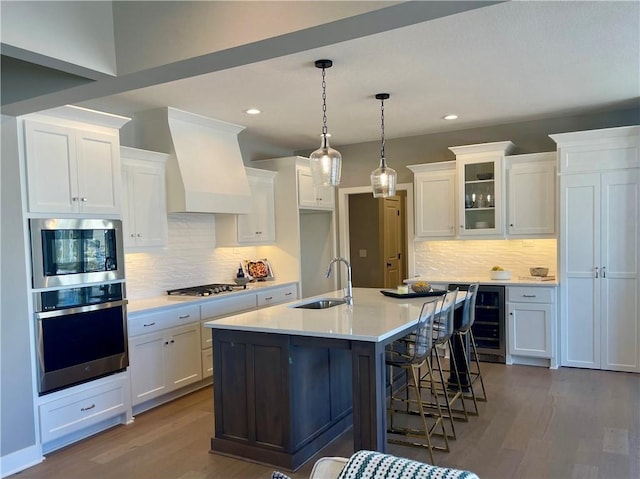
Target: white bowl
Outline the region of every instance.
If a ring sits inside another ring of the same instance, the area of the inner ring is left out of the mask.
[[[490,278],[493,280],[507,280],[511,278],[511,272],[509,271],[490,271]]]

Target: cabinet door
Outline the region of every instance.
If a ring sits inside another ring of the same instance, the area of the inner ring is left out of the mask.
[[[129,248],[136,246],[135,225],[135,207],[132,195],[134,189],[133,182],[134,168],[127,165],[123,165],[121,175],[121,201],[122,209],[121,213],[124,247]]]
[[[145,167],[137,166],[133,172],[132,192],[135,223],[135,238],[137,246],[146,247],[167,245],[167,220],[166,213],[164,167]]]
[[[509,327],[509,353],[513,355],[547,358],[551,358],[552,354],[552,335],[551,331],[552,323],[552,308],[551,304],[538,303],[508,303]]]
[[[121,175],[119,145],[118,136],[94,132],[76,130],[76,142],[78,178],[78,192],[81,213],[94,213],[99,214],[120,212],[120,187]]]
[[[417,174],[415,178],[416,198],[415,231],[417,237],[455,237],[455,170],[448,171],[436,171],[423,174]]]
[[[561,229],[560,233],[561,249],[560,259],[562,300],[561,302],[562,332],[561,365],[566,366],[600,369],[600,361],[600,288],[595,269],[600,263],[600,238],[594,232],[600,231],[600,173],[580,175],[566,175],[561,178]]]
[[[170,390],[177,389],[202,379],[201,352],[200,322],[196,322],[188,325],[168,330],[166,336],[164,345],[166,356],[165,358],[167,366],[167,382]]]
[[[555,233],[555,164],[546,162],[535,164],[515,164],[508,171],[508,234],[530,236],[551,234]]]
[[[460,186],[459,202],[460,208],[460,223],[459,236],[474,236],[501,235],[504,231],[504,217],[502,199],[502,157],[492,159],[488,158],[470,159],[458,159],[458,171]]]
[[[78,195],[77,186],[78,182],[76,162],[76,143],[73,129],[55,125],[26,120],[24,124],[25,130],[25,143],[27,166],[29,211],[47,213],[72,213],[78,210]]]
[[[272,178],[257,176],[253,176],[249,174],[247,176],[251,193],[251,210],[249,214],[237,216],[237,226],[238,242],[243,243],[260,243],[275,242],[275,220],[274,197],[274,184]]]
[[[314,187],[310,168],[302,167],[299,166],[297,171],[298,183],[298,204],[300,208],[327,209],[333,209],[335,205],[334,191],[332,187]]]
[[[166,348],[164,335],[162,331],[143,335],[136,337],[129,341],[130,366],[132,389],[132,404],[136,405],[145,401],[156,397],[168,392],[166,380],[167,375],[164,354]]]
[[[599,228],[601,248],[601,268],[598,280],[602,296],[600,308],[601,324],[601,369],[634,372],[640,372],[640,305],[639,259],[640,241],[640,201],[639,170],[631,170],[602,173],[601,223]]]

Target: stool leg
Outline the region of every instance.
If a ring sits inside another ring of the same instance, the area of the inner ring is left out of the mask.
[[[460,342],[460,345],[463,351],[467,369],[467,376],[466,380],[471,394],[471,398],[473,402],[474,407],[474,411],[469,411],[468,414],[477,416],[479,415],[477,403],[477,399],[475,393],[471,379],[471,372],[470,368],[471,366],[465,343],[466,333],[459,332],[456,336],[457,336]],[[469,397],[463,394],[462,400],[469,399]]]
[[[478,357],[477,349],[475,343],[475,339],[472,328],[469,330],[470,336],[470,341],[477,370],[476,377],[480,379],[480,382],[483,395],[482,397],[477,397],[477,401],[487,402],[487,397],[482,375],[481,373],[480,364]],[[471,387],[473,387],[473,382],[475,382],[475,378],[469,382],[471,382]]]

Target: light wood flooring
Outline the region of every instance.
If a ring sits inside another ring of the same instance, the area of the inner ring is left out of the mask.
[[[480,417],[471,417],[468,423],[457,423],[458,440],[452,442],[451,453],[435,452],[437,465],[472,470],[483,479],[521,478],[640,479],[640,375],[634,374],[562,368],[554,371],[543,368],[482,363],[489,401],[480,405]],[[269,478],[274,468],[208,453],[213,428],[211,389],[207,388],[137,416],[133,425],[116,427],[61,450],[49,454],[44,462],[11,477],[17,479],[193,479]],[[322,456],[348,456],[353,452],[351,431],[320,452]],[[405,446],[389,445],[389,453],[428,462],[426,451]],[[295,473],[288,473],[293,478],[308,478],[313,464],[313,459]]]

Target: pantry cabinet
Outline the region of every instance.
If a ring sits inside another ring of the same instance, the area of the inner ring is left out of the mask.
[[[122,211],[123,233],[125,248],[129,249],[166,246],[168,236],[165,181],[165,166],[168,155],[154,152],[125,147],[121,147],[122,173]]]
[[[251,194],[251,205],[249,214],[236,215],[222,214],[216,216],[216,237],[218,246],[251,245],[273,244],[276,240],[275,213],[275,183],[276,172],[251,168],[245,168]]]
[[[640,279],[640,163],[639,148],[640,126],[550,135],[558,144],[558,156],[560,168],[560,229],[559,262],[561,305],[561,364],[567,366],[634,372],[640,372]]]
[[[553,237],[555,232],[556,190],[556,152],[546,152],[523,155],[514,155],[505,157],[507,177],[507,234],[512,237]]]
[[[513,143],[506,141],[473,145],[458,146],[449,148],[456,156],[456,161],[458,184],[458,236],[463,237],[473,237],[480,238],[490,236],[495,237],[504,235],[505,212],[504,177],[504,156],[511,152],[514,147]]]
[[[109,215],[120,214],[120,166],[119,143],[117,131],[109,133],[82,129],[30,120],[25,120],[25,151],[27,163],[28,193],[29,211],[33,213],[79,213]]]
[[[456,165],[455,161],[416,165],[408,165],[409,169],[414,172],[415,210],[415,235],[419,238],[434,238],[439,239],[452,238],[456,237],[456,191],[455,187]]]

